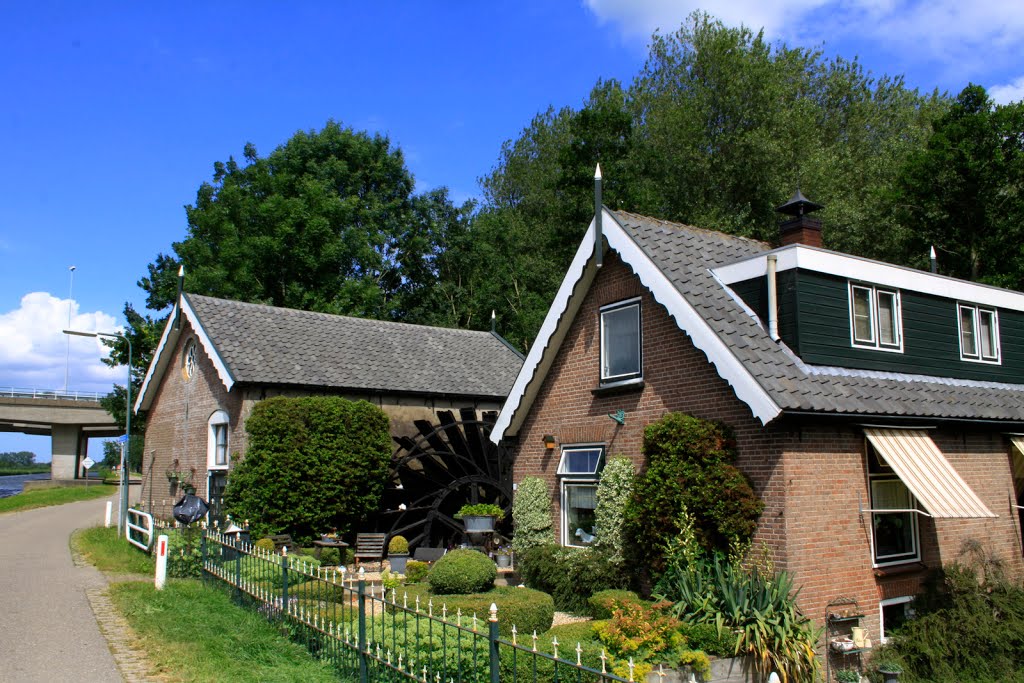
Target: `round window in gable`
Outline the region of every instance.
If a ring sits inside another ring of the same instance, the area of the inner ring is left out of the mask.
[[[188,341],[185,347],[182,368],[183,376],[186,381],[191,380],[195,373],[197,364],[197,349],[195,339]]]

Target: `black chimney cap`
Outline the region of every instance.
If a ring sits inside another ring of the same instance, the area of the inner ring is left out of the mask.
[[[802,193],[798,187],[794,194],[790,200],[776,209],[778,212],[794,216],[799,216],[822,209],[824,206],[808,200]]]

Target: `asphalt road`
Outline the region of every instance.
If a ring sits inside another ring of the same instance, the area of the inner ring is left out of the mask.
[[[92,683],[123,682],[85,594],[86,589],[106,586],[106,579],[92,566],[74,566],[68,540],[74,529],[103,524],[106,498],[57,506],[0,515],[0,681],[16,683]]]

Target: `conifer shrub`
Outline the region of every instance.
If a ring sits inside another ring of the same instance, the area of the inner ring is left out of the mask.
[[[685,508],[693,515],[695,538],[703,549],[725,551],[731,547],[747,545],[756,530],[757,520],[764,507],[745,475],[732,465],[736,457],[733,430],[723,423],[707,420],[680,413],[670,413],[645,428],[643,446],[646,465],[644,472],[636,478],[625,515],[625,525],[631,557],[638,567],[648,568],[655,582],[665,568],[665,544],[680,534],[678,523],[680,511]]]
[[[514,532],[512,547],[517,557],[521,557],[527,550],[542,545],[554,543],[553,524],[551,513],[552,500],[545,480],[535,477],[525,477],[519,484],[513,500],[512,513]]]
[[[583,615],[589,614],[588,600],[594,593],[608,589],[624,588],[629,580],[623,573],[620,565],[612,561],[607,553],[593,548],[566,548],[551,543],[529,549],[519,560],[519,568],[525,584],[530,587],[551,594],[557,609]]]
[[[439,595],[480,593],[492,589],[498,572],[495,563],[485,555],[475,550],[459,549],[447,553],[435,562],[427,577],[432,593]]]
[[[273,553],[275,550],[275,545],[272,539],[264,537],[259,539],[254,543],[255,547],[268,552]]]
[[[409,545],[407,540],[404,536],[396,535],[389,540],[388,547],[388,555],[401,554],[408,554],[409,550]]]

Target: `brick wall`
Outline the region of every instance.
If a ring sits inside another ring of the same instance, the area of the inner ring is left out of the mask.
[[[750,477],[765,506],[754,542],[767,544],[778,569],[788,571],[801,588],[800,604],[805,613],[822,623],[828,601],[844,596],[856,599],[864,613],[869,638],[878,639],[880,599],[917,593],[924,572],[898,573],[890,569],[877,577],[871,556],[870,514],[858,515],[859,506],[870,507],[863,431],[855,424],[815,424],[807,421],[781,420],[765,429],[714,368],[626,266],[614,254],[609,257],[587,294],[522,428],[516,449],[515,481],[527,476],[539,476],[548,481],[553,519],[560,526],[558,467],[560,450],[546,451],[542,436],[552,434],[560,444],[605,442],[611,455],[628,455],[640,468],[643,427],[673,410],[726,422],[737,432],[738,466]],[[1014,576],[1022,575],[1020,537],[1015,515],[1008,514],[1009,492],[1012,488],[1007,446],[1001,435],[983,432],[948,432],[941,429],[933,434],[937,444],[960,474],[999,518],[995,520],[920,520],[923,564],[932,569],[956,558],[966,540],[975,539],[1001,559]],[[593,396],[600,377],[599,308],[637,295],[641,299],[644,389],[612,396]],[[607,415],[621,409],[626,413],[625,425],[619,426]]]

